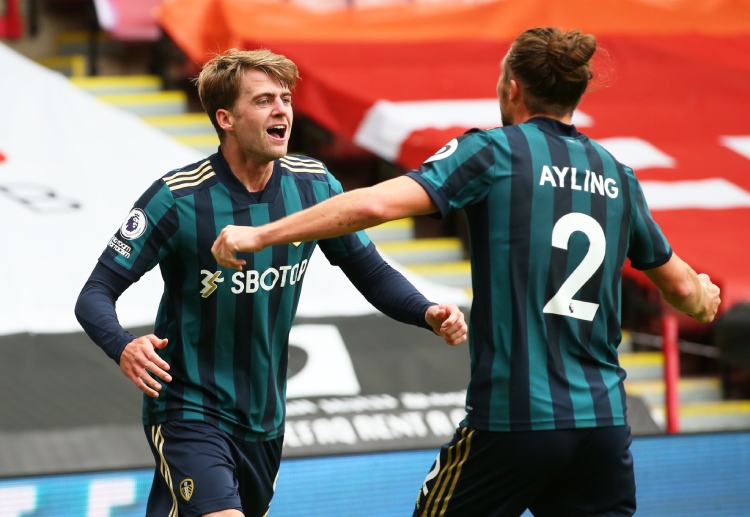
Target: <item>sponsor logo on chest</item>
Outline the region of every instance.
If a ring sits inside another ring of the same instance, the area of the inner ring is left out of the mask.
[[[294,285],[302,279],[308,263],[307,258],[298,263],[291,265],[284,265],[277,268],[271,267],[262,271],[254,270],[236,271],[231,276],[231,292],[235,294],[245,293],[250,294],[255,293],[259,290],[270,291],[275,288],[282,288],[288,285]],[[201,281],[202,288],[200,293],[203,298],[207,298],[219,288],[219,284],[224,283],[223,271],[216,271],[202,270],[203,279]]]

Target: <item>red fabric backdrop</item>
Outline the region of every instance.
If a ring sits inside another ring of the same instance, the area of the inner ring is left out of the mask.
[[[495,3],[429,8],[420,4],[383,9],[325,14],[308,12],[288,4],[265,4],[242,0],[166,0],[159,16],[160,23],[198,64],[206,60],[212,53],[232,46],[249,48],[266,47],[288,56],[299,65],[302,78],[295,92],[295,107],[332,132],[355,141],[366,117],[375,104],[385,100],[399,107],[406,101],[493,99],[499,72],[499,63],[515,35],[529,26],[549,24],[593,32],[610,56],[604,63],[605,81],[585,96],[580,108],[588,120],[580,129],[596,139],[635,138],[670,158],[670,165],[647,165],[635,169],[640,180],[670,182],[722,178],[746,200],[738,203],[714,199],[710,209],[674,197],[677,208],[665,206],[664,194],[652,211],[678,254],[721,284],[725,309],[740,301],[750,301],[750,270],[743,259],[750,246],[750,142],[743,152],[724,145],[723,137],[750,137],[750,3],[738,1],[680,0],[659,5],[631,0],[606,2],[606,9],[595,0],[575,0],[558,5],[540,0],[507,0]],[[404,130],[392,156],[381,154],[405,167],[414,167],[470,125],[451,124]],[[415,120],[397,115],[390,122],[393,128],[412,126]],[[625,273],[641,279],[640,274],[626,268]],[[707,189],[706,198],[721,195]]]

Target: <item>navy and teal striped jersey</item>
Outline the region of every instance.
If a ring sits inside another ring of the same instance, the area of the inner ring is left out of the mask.
[[[649,269],[666,263],[672,251],[650,213],[636,176],[601,146],[572,127],[542,116],[522,124],[488,130],[473,130],[453,140],[418,169],[408,174],[425,188],[443,215],[455,209],[465,209],[469,226],[473,293],[469,335],[471,355],[471,378],[468,390],[466,426],[496,431],[537,430],[624,425],[626,421],[625,374],[618,361],[617,347],[621,339],[621,271],[627,256],[635,268]]]
[[[99,261],[134,281],[158,264],[165,284],[157,318],[155,334],[170,341],[158,354],[170,365],[171,383],[164,383],[158,399],[144,396],[143,420],[146,425],[177,418],[212,421],[234,436],[249,440],[268,440],[283,434],[289,334],[296,311],[307,266],[316,243],[335,266],[368,256],[376,250],[364,232],[330,239],[270,247],[256,253],[239,253],[248,263],[239,271],[218,266],[211,252],[212,243],[225,225],[261,225],[318,203],[342,191],[341,186],[320,161],[292,154],[275,161],[272,176],[262,193],[251,194],[233,174],[220,152],[205,160],[170,172],[152,184],[136,203],[119,231],[113,236]]]

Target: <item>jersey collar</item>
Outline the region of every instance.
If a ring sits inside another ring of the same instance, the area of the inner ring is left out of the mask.
[[[251,194],[230,169],[229,165],[220,150],[209,158],[214,170],[222,183],[227,187],[231,194],[239,203],[247,205],[256,204],[271,204],[276,200],[280,185],[280,164],[278,160],[274,160],[273,165],[273,171],[271,177],[257,200],[257,194]]]
[[[558,135],[576,138],[582,136],[577,130],[575,126],[563,123],[558,120],[542,116],[535,116],[526,121],[525,123],[531,123],[537,126],[543,131]]]

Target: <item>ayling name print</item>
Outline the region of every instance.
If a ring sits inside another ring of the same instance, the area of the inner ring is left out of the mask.
[[[579,171],[574,167],[562,167],[543,165],[541,175],[539,186],[550,185],[553,187],[568,187],[573,190],[577,190],[592,193],[596,193],[603,196],[605,195],[613,199],[617,198],[619,194],[619,189],[615,180],[611,178],[606,178],[602,175],[589,170]]]

